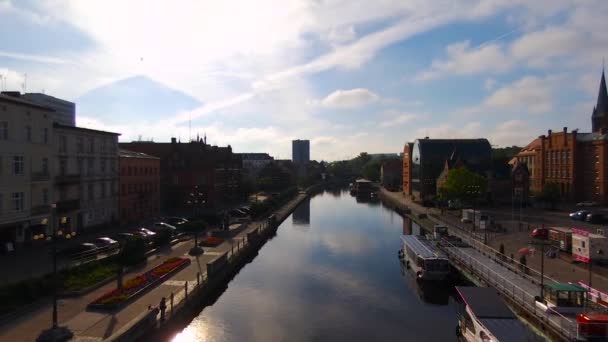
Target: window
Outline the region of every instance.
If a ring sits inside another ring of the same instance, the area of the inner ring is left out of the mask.
[[[581,241],[581,247],[584,248],[585,248],[585,241]]]
[[[106,161],[105,159],[101,159],[100,162],[100,169],[101,173],[105,173],[106,171]]]
[[[60,141],[59,152],[63,152],[63,153],[67,152],[67,137],[65,136],[60,136]]]
[[[46,188],[42,190],[42,201],[44,205],[48,205],[49,201],[49,192]]]
[[[67,173],[67,159],[65,158],[61,158],[59,161],[59,174],[62,175],[66,175]]]
[[[82,158],[77,158],[77,164],[78,172],[80,175],[84,175],[84,159]]]
[[[14,156],[13,159],[13,174],[16,175],[23,175],[24,173],[24,157],[22,156]]]
[[[48,142],[48,128],[44,128],[43,131],[43,143],[47,144]]]
[[[29,125],[25,127],[25,138],[27,142],[31,142],[32,138],[31,140],[31,125],[30,127]]]
[[[83,138],[81,137],[77,137],[77,152],[80,153],[84,152],[84,145]]]
[[[106,141],[104,140],[102,140],[101,145],[101,152],[104,153],[105,153],[106,149]]]
[[[89,158],[88,161],[88,175],[93,175],[94,167],[94,158]]]
[[[89,151],[87,152],[91,153],[94,153],[94,139],[95,138],[91,137],[89,139]]]
[[[126,194],[126,185],[124,184],[122,184],[121,189],[122,187],[121,192],[121,194],[124,195]]]
[[[111,172],[116,172],[116,161],[115,159],[111,159],[110,166],[111,164],[110,168]]]
[[[24,193],[22,192],[13,192],[11,198],[12,196],[12,207],[13,211],[18,212],[23,211],[24,209]]]
[[[92,184],[88,184],[88,190],[87,188],[88,195],[87,193],[89,201],[94,199],[94,184],[90,183]]]
[[[0,140],[8,140],[8,122],[6,121],[1,121],[0,124]]]
[[[100,198],[105,198],[106,196],[106,184],[105,182],[101,184],[101,193]]]
[[[49,173],[48,162],[48,158],[43,158],[42,161],[42,172],[43,174],[47,174]]]
[[[4,194],[0,193],[0,214],[2,214],[3,210],[3,195]]]

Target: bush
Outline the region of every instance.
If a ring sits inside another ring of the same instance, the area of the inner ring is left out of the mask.
[[[163,229],[158,231],[154,237],[154,241],[153,242],[156,247],[167,245],[170,243],[172,237],[172,233],[170,229]]]

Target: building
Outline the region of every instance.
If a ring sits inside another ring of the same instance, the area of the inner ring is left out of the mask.
[[[597,102],[593,109],[591,117],[592,133],[582,133],[575,130],[568,132],[567,126],[558,132],[548,131],[546,135],[541,135],[514,157],[511,163],[519,162],[527,165],[530,173],[530,192],[537,195],[541,193],[545,185],[549,183],[558,184],[561,198],[567,201],[594,201],[608,204],[608,96],[604,72],[602,71]]]
[[[40,234],[50,234],[50,207],[53,196],[53,180],[51,175],[54,163],[53,110],[47,107],[22,99],[18,93],[11,95],[3,93],[0,97],[0,250],[12,250],[21,244],[29,242]]]
[[[166,143],[137,141],[129,143],[121,143],[120,147],[128,150],[135,151],[155,156],[160,158],[160,179],[161,211],[172,212],[183,212],[189,208],[188,201],[195,186],[204,204],[200,207],[202,211],[209,211],[218,210],[224,205],[241,199],[240,186],[242,161],[239,156],[233,154],[230,146],[225,147],[211,146],[201,139],[183,143],[172,137],[171,142]]]
[[[245,175],[250,178],[255,179],[261,170],[267,165],[273,162],[274,158],[267,153],[237,153],[236,155],[241,158],[242,164],[242,169]]]
[[[56,158],[54,165],[55,185],[54,200],[57,204],[57,212],[60,223],[60,227],[67,231],[89,230],[94,227],[117,222],[119,217],[118,212],[118,136],[121,134],[60,124],[54,123],[55,152]]]
[[[120,149],[119,152],[119,183],[120,195],[119,200],[120,222],[124,224],[141,221],[145,219],[159,216],[160,212],[160,158],[143,153]]]
[[[310,144],[309,140],[298,140],[292,140],[292,160],[294,164],[299,165],[306,165],[310,160]]]
[[[491,147],[487,139],[433,139],[425,138],[416,140],[412,143],[405,143],[404,150],[403,166],[404,171],[403,184],[403,192],[413,200],[424,203],[431,202],[436,198],[436,181],[445,166],[445,161],[456,152],[461,160],[466,161],[466,165],[475,172],[485,175],[491,171]]]
[[[403,176],[403,164],[402,160],[398,159],[390,159],[382,162],[380,170],[380,174],[381,182],[382,186],[389,190],[394,191],[398,191],[401,189]]]
[[[46,107],[52,108],[54,110],[53,115],[53,121],[60,124],[68,126],[75,126],[75,104],[71,102],[41,93],[27,93],[22,95],[22,97],[32,102],[34,102]]]

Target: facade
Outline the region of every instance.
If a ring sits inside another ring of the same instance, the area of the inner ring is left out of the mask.
[[[445,161],[456,151],[460,159],[465,160],[468,168],[475,172],[486,175],[491,171],[491,147],[487,139],[418,139],[411,145],[407,144],[404,148],[404,174],[403,189],[404,193],[409,195],[412,199],[423,203],[433,201],[436,196],[436,182],[438,178],[445,166]]]
[[[190,208],[188,204],[189,196],[196,187],[204,203],[201,207],[201,211],[219,209],[225,204],[240,200],[241,160],[239,156],[233,154],[230,146],[225,147],[211,146],[199,139],[186,143],[177,142],[173,137],[170,143],[145,142],[120,143],[121,148],[160,157],[160,180],[161,210],[168,212],[183,212]]]
[[[62,228],[67,231],[89,230],[94,227],[113,223],[118,221],[118,133],[114,133],[71,126],[54,123],[55,152],[56,158],[54,165],[55,185],[54,200],[57,204],[57,212]]]
[[[293,163],[299,165],[303,165],[307,164],[310,160],[310,144],[309,140],[298,140],[292,140],[292,159]]]
[[[387,189],[393,191],[397,191],[401,189],[402,183],[403,175],[402,177],[403,169],[403,163],[401,159],[394,159],[390,160],[387,160],[382,163],[380,171],[381,179],[381,184]]]
[[[240,157],[242,161],[242,169],[246,176],[252,178],[256,178],[260,171],[267,165],[273,162],[274,158],[267,153],[239,153],[235,155]]]
[[[53,121],[60,124],[68,126],[75,126],[75,104],[71,102],[41,93],[27,93],[22,95],[25,99],[53,109]]]
[[[119,183],[120,195],[119,200],[120,222],[124,224],[141,221],[144,219],[159,216],[160,212],[160,159],[143,153],[120,149],[119,152]]]
[[[559,185],[561,199],[568,201],[594,201],[608,204],[608,94],[606,90],[605,76],[602,71],[597,103],[592,112],[591,118],[593,131],[589,133],[581,133],[576,130],[569,132],[565,126],[561,132],[548,131],[547,135],[543,135],[536,139],[514,157],[511,163],[520,162],[526,164],[530,172],[530,191],[534,194],[540,194],[545,184],[551,183]]]
[[[51,176],[54,164],[53,125],[52,120],[53,110],[25,100],[17,96],[0,94],[0,250],[11,250],[20,245],[31,241],[34,236],[50,232],[50,207],[53,195],[53,180]]]

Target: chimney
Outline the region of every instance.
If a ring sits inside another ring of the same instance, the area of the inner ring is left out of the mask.
[[[564,142],[564,146],[567,146],[568,139],[567,132],[567,127],[563,127]]]
[[[171,138],[171,143],[174,144],[177,142],[176,138],[174,137]]]
[[[551,137],[552,132],[553,131],[549,129],[548,132],[547,136],[550,137]]]

